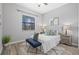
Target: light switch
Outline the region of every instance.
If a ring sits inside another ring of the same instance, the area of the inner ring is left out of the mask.
[[[1,24],[1,13],[0,15],[0,26]]]

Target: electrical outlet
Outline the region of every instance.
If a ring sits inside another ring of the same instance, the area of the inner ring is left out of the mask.
[[[1,13],[0,15],[0,20],[1,18]]]
[[[1,26],[1,21],[0,24]]]

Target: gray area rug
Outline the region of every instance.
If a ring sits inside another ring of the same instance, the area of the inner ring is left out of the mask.
[[[67,52],[63,47],[56,46],[58,47],[56,47],[47,52],[48,55],[72,55],[72,52],[71,54],[68,50]]]

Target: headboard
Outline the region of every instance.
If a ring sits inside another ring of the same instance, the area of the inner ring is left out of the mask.
[[[55,32],[57,36],[59,32],[59,26],[47,26],[46,31],[47,32],[51,32],[49,31],[54,32]]]

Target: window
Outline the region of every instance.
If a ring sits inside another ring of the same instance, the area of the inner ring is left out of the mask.
[[[22,29],[25,30],[35,30],[35,18],[33,17],[28,16],[24,15],[22,17]]]

